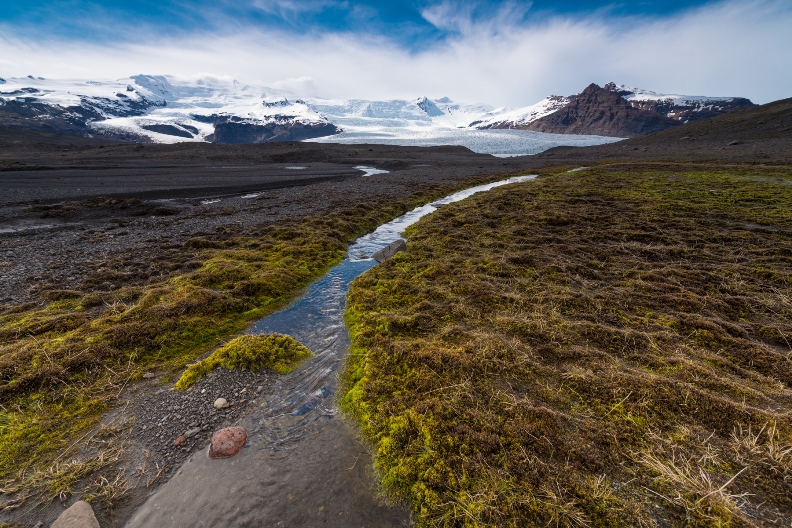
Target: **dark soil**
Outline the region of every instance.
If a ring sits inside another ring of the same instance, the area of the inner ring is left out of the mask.
[[[63,154],[57,145],[14,145],[0,154],[2,189],[0,193],[0,301],[6,306],[33,300],[45,289],[112,288],[162,278],[196,265],[184,245],[190,238],[231,236],[242,228],[270,225],[284,220],[319,215],[375,199],[397,199],[429,186],[450,184],[491,174],[518,172],[529,164],[525,159],[507,160],[476,154],[458,146],[427,149],[374,146],[355,147],[284,143],[269,145],[222,146],[208,145],[75,147]],[[354,165],[385,167],[389,174],[363,178]],[[12,170],[21,164],[37,167],[29,170]],[[256,198],[241,198],[254,193]]]

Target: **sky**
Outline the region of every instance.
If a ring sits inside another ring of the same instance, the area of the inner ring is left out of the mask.
[[[376,99],[448,96],[455,100],[517,107],[532,104],[551,94],[575,94],[593,82],[601,85],[610,81],[660,92],[692,95],[745,96],[760,104],[792,96],[792,0],[696,0],[588,2],[577,0],[536,0],[532,2],[485,0],[396,0],[374,1],[328,0],[130,0],[120,2],[77,0],[1,0],[0,5],[0,77],[40,76],[50,78],[110,79],[138,74],[169,75],[184,79],[212,76],[235,79],[247,84],[285,89],[302,96]]]

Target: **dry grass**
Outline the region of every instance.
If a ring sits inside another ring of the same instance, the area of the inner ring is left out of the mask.
[[[348,316],[354,348],[346,369],[345,409],[360,421],[365,435],[374,443],[381,479],[393,493],[412,502],[422,526],[748,526],[792,522],[792,418],[792,301],[792,174],[789,170],[729,167],[723,170],[627,168],[547,174],[538,181],[509,187],[441,209],[408,231],[408,251],[357,279],[350,290]]]

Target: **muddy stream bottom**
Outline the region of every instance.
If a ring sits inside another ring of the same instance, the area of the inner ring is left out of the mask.
[[[159,488],[134,514],[126,527],[171,527],[324,526],[399,527],[412,525],[408,508],[401,505],[390,505],[378,496],[371,455],[357,437],[354,427],[340,418],[336,400],[337,375],[349,350],[349,335],[343,321],[346,294],[351,280],[377,264],[370,256],[398,239],[404,229],[441,206],[502,185],[530,180],[535,176],[521,176],[464,190],[416,209],[382,226],[350,245],[347,258],[311,286],[305,296],[286,309],[257,322],[248,332],[254,334],[275,332],[293,336],[313,352],[315,356],[297,371],[279,378],[259,400],[258,406],[238,423],[248,431],[248,442],[242,452],[231,459],[215,460],[208,459],[208,446],[187,459],[170,480]]]

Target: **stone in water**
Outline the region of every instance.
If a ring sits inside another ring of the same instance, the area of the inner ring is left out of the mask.
[[[222,429],[214,433],[209,452],[209,457],[215,459],[229,458],[235,455],[245,446],[247,438],[247,433],[245,429],[241,427],[236,426]]]

